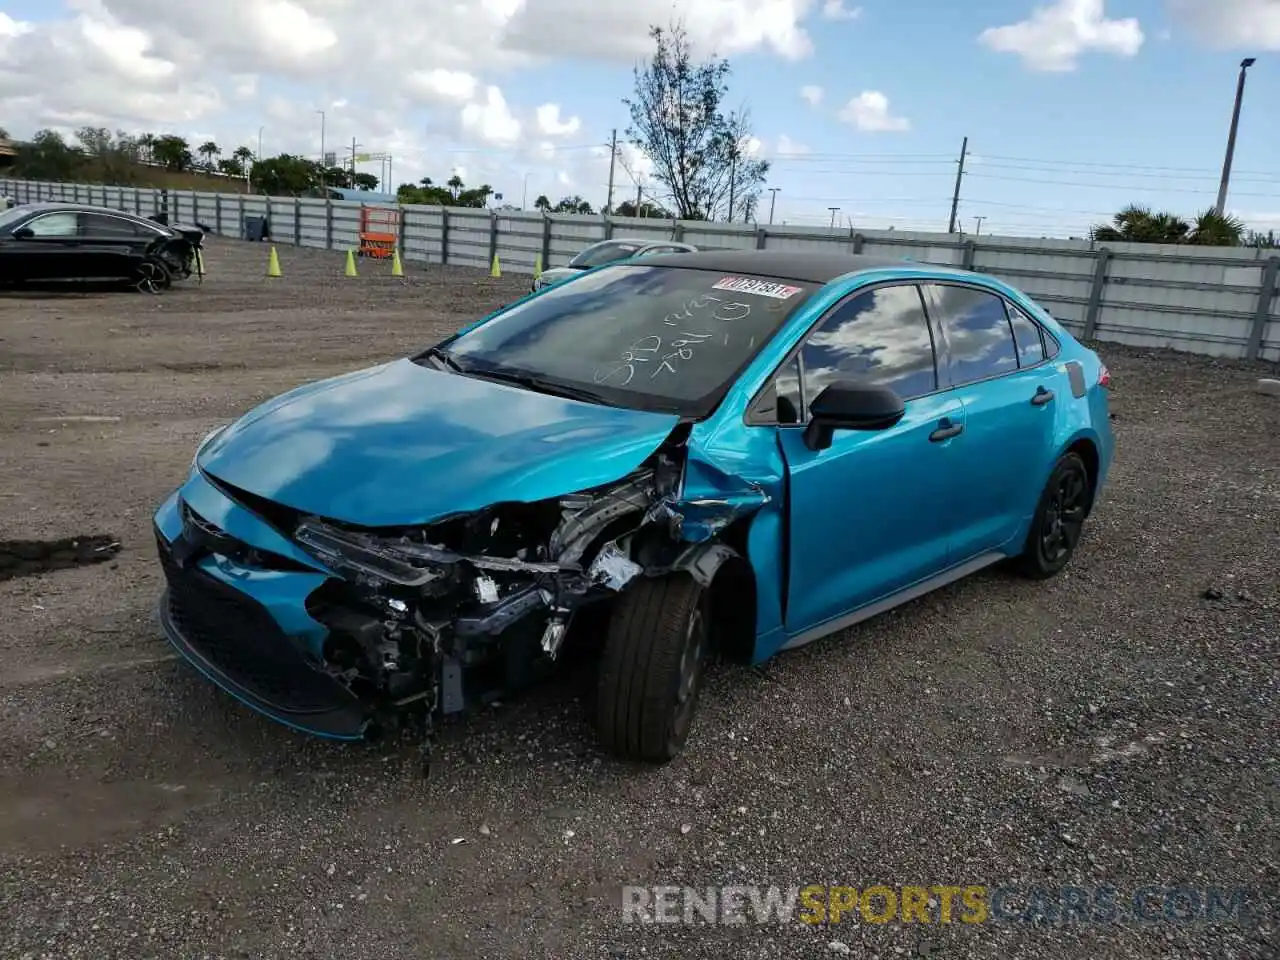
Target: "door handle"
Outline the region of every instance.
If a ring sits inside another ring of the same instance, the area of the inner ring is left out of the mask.
[[[940,423],[939,427],[932,432],[929,436],[930,442],[941,442],[956,436],[963,432],[963,424],[954,423],[948,418],[944,418]]]
[[[1038,406],[1042,406],[1048,403],[1054,399],[1054,392],[1045,388],[1040,386],[1030,401],[1032,405]]]

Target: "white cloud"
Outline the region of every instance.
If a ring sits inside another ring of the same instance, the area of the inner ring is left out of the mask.
[[[849,101],[839,114],[840,119],[853,125],[858,129],[865,132],[904,132],[910,129],[910,122],[904,117],[894,116],[891,112],[888,98],[882,93],[877,91],[864,91]]]
[[[512,114],[499,87],[490,85],[486,88],[484,102],[472,102],[462,108],[460,116],[462,128],[484,143],[495,145],[511,145],[519,140],[522,130],[521,122]]]
[[[34,25],[25,21],[17,21],[0,10],[0,38],[10,38],[19,36],[30,32],[34,29]]]
[[[476,77],[464,71],[435,68],[435,69],[414,71],[406,76],[403,82],[406,90],[410,95],[429,103],[466,103],[474,98],[480,84]]]
[[[1169,11],[1195,37],[1216,48],[1246,48],[1253,51],[1280,50],[1280,4],[1273,0],[1168,0]]]
[[[574,116],[562,120],[560,104],[554,103],[547,103],[538,107],[536,111],[536,125],[540,135],[552,137],[567,136],[577,133],[581,127],[580,117]]]
[[[823,88],[816,85],[806,85],[800,88],[800,96],[811,105],[815,106],[819,105],[822,101],[824,94]]]
[[[825,0],[821,12],[822,17],[829,20],[839,20],[850,21],[860,18],[863,12],[861,7],[846,8],[842,0]]]
[[[796,142],[786,135],[783,134],[778,137],[775,149],[776,154],[781,157],[790,157],[806,155],[811,152],[809,146]]]
[[[794,61],[812,53],[812,41],[800,23],[809,11],[813,0],[620,0],[613,2],[590,0],[513,0],[514,12],[505,26],[502,43],[514,49],[546,57],[574,55],[631,63],[652,50],[648,34],[651,24],[667,25],[674,19],[682,19],[694,49],[700,56],[713,52],[729,57],[735,54],[764,49]]]
[[[997,52],[1017,54],[1029,69],[1045,72],[1068,72],[1076,69],[1080,55],[1090,52],[1098,52],[1131,58],[1138,53],[1145,39],[1137,18],[1107,19],[1103,0],[1059,0],[1051,5],[1034,8],[1028,19],[1015,23],[986,29],[978,36],[980,42]]]

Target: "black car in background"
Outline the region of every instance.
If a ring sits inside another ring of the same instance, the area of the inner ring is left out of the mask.
[[[185,279],[198,270],[204,231],[197,226],[171,225],[109,208],[69,203],[44,202],[19,205],[0,212],[0,285],[59,281],[123,281],[134,285],[141,291],[155,293],[169,287],[175,279]]]

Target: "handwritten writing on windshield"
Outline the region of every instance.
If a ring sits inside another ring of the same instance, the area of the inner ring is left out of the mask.
[[[677,373],[678,365],[693,359],[696,348],[713,341],[716,335],[710,332],[689,332],[683,327],[687,321],[728,323],[745,319],[752,311],[752,305],[709,295],[701,295],[691,299],[681,308],[666,315],[660,323],[678,330],[670,341],[656,334],[640,338],[624,351],[617,362],[597,370],[593,379],[597,385],[626,387],[643,371],[648,379]],[[722,345],[728,345],[729,338],[726,332]]]

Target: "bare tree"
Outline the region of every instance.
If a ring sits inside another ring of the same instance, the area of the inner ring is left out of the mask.
[[[731,68],[726,60],[714,56],[706,62],[695,63],[684,24],[677,22],[668,28],[653,27],[649,30],[656,47],[649,64],[634,70],[634,96],[623,101],[630,111],[631,123],[626,133],[629,140],[648,155],[654,165],[653,178],[664,187],[679,217],[686,219],[712,219],[742,211],[761,190],[770,164],[751,155],[747,148],[751,140],[750,115],[745,109],[725,113],[722,109]]]

